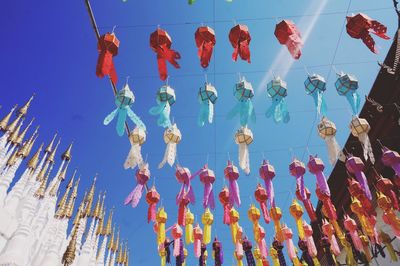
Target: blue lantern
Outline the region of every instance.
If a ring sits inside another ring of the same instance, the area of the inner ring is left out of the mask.
[[[203,127],[206,121],[207,121],[211,124],[213,120],[214,112],[214,104],[216,103],[217,99],[217,91],[214,86],[213,86],[207,82],[204,86],[199,89],[198,98],[201,106],[198,121],[199,126]]]
[[[228,119],[234,118],[238,113],[240,117],[240,123],[242,126],[246,126],[250,118],[254,123],[256,119],[254,108],[251,100],[254,95],[254,91],[252,87],[251,83],[246,81],[243,77],[240,82],[235,85],[234,90],[234,95],[238,102],[234,108],[228,113]]]
[[[323,95],[326,89],[326,82],[325,80],[322,76],[315,74],[311,75],[309,75],[304,83],[306,92],[307,94],[312,96],[318,113],[323,115],[324,117],[326,114],[327,107]]]
[[[276,77],[272,81],[268,83],[267,87],[267,91],[268,97],[270,97],[272,101],[270,108],[266,112],[266,118],[272,117],[276,123],[282,121],[285,123],[289,123],[290,117],[285,99],[287,95],[287,84],[280,77]]]
[[[125,123],[127,115],[136,125],[136,126],[144,130],[147,130],[144,124],[138,116],[132,111],[130,107],[134,102],[135,98],[133,93],[130,89],[128,84],[125,85],[117,94],[115,98],[115,103],[117,108],[106,117],[103,122],[104,125],[108,125],[116,116],[118,116],[117,120],[116,129],[119,136],[123,136],[124,132]]]
[[[162,127],[167,128],[171,127],[172,124],[170,118],[170,112],[171,108],[170,107],[175,103],[176,99],[174,89],[167,85],[164,85],[158,90],[157,95],[156,102],[157,100],[157,106],[152,107],[148,112],[152,115],[159,116],[158,121],[157,119],[157,124]]]
[[[360,107],[360,97],[356,91],[359,87],[357,78],[355,76],[341,72],[341,73],[338,74],[338,78],[335,84],[336,89],[339,95],[344,96],[346,97],[348,101],[351,106],[353,113],[355,116],[358,112]]]

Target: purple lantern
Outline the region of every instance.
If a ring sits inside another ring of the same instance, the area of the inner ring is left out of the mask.
[[[273,185],[272,180],[275,176],[275,170],[273,166],[266,160],[263,160],[262,164],[259,169],[259,173],[260,177],[264,180],[268,198],[268,200],[272,208],[275,208],[274,189]]]
[[[228,163],[224,171],[225,178],[228,179],[229,183],[229,189],[230,191],[229,196],[229,200],[230,204],[232,207],[236,204],[237,208],[241,205],[240,192],[237,180],[239,177],[239,173],[238,168],[234,165],[232,163],[229,159]]]
[[[316,157],[314,157],[310,155],[309,161],[307,165],[308,168],[311,173],[316,176],[317,184],[319,188],[322,193],[328,196],[330,196],[330,190],[325,176],[323,172],[325,166],[323,162],[320,158]]]
[[[301,196],[303,200],[306,199],[307,199],[306,194],[306,192],[304,184],[304,175],[306,170],[305,167],[304,163],[296,159],[294,159],[292,163],[289,166],[290,174],[295,177],[296,177],[297,189],[298,187]]]
[[[365,165],[364,164],[362,160],[358,157],[356,157],[352,156],[348,158],[347,159],[345,164],[348,171],[352,174],[354,174],[357,180],[360,184],[368,199],[372,201],[372,195],[370,190],[368,184],[366,177],[363,171]]]
[[[199,174],[200,178],[200,180],[204,185],[203,207],[205,208],[209,207],[214,210],[215,206],[215,203],[213,191],[213,182],[214,184],[216,178],[214,173],[215,172],[208,168],[208,165],[205,165],[201,170]]]

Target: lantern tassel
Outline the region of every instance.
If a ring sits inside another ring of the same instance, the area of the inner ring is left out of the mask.
[[[370,140],[367,133],[362,133],[360,134],[359,135],[359,139],[362,144],[363,148],[363,153],[365,160],[368,160],[368,156],[370,160],[373,165],[375,162],[375,160]]]
[[[129,168],[133,169],[137,166],[138,166],[142,165],[143,161],[143,159],[141,153],[141,145],[140,145],[137,143],[136,143],[132,145],[124,164],[124,168],[126,169],[130,169]]]
[[[267,178],[263,181],[265,181],[265,186],[270,205],[274,208],[275,207],[274,190],[273,184],[271,178]]]
[[[229,179],[229,187],[230,191],[229,198],[231,206],[234,206],[235,202],[237,206],[240,206],[241,204],[240,196],[240,192],[238,184],[236,180]]]
[[[208,100],[204,100],[206,101],[202,101],[201,104],[200,112],[198,120],[198,125],[202,127],[203,126],[204,126],[206,121],[207,121],[211,124],[213,122],[214,110],[214,104],[213,104]]]
[[[276,95],[277,96],[272,97],[272,104],[265,114],[267,118],[273,117],[274,121],[277,123],[281,121],[285,122],[283,123],[288,123],[290,120],[290,116],[288,110],[287,105],[284,99],[280,96]]]
[[[325,138],[325,141],[327,146],[329,159],[331,165],[334,165],[338,158],[340,153],[340,147],[334,135],[330,136],[326,136]]]
[[[162,161],[159,165],[158,167],[159,169],[161,168],[167,163],[172,167],[174,163],[176,158],[177,148],[177,144],[171,142],[167,144],[164,156]]]
[[[131,203],[131,205],[134,209],[137,206],[142,196],[143,191],[144,189],[144,185],[139,183],[138,183],[134,189],[127,197],[124,202],[125,205],[129,205],[127,204]]]
[[[323,96],[323,92],[318,89],[317,89],[311,94],[314,100],[314,101],[318,114],[325,116],[326,115],[327,107],[326,102]]]
[[[349,103],[352,109],[354,115],[356,115],[358,113],[360,106],[360,97],[358,93],[356,92],[349,92],[345,94],[345,96]]]
[[[158,104],[158,106],[155,106],[150,109],[149,112],[152,115],[159,116],[158,120],[157,121],[157,125],[161,126],[162,127],[167,128],[171,127],[172,124],[170,118],[170,114],[171,108],[168,102],[161,102],[157,100]]]
[[[215,207],[215,203],[213,191],[213,187],[212,183],[206,183],[205,186],[204,190],[203,203],[203,207],[206,208],[209,206],[212,209],[216,208]]]
[[[250,165],[249,152],[248,145],[244,143],[240,143],[239,146],[239,165],[242,170],[248,175],[250,172]]]
[[[151,221],[155,222],[156,220],[156,205],[157,204],[153,203],[149,205],[148,210],[148,224]]]

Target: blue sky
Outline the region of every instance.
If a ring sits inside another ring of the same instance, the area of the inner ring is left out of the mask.
[[[334,88],[335,74],[330,65],[357,76],[360,83],[359,93],[362,99],[369,91],[379,69],[376,61],[384,58],[392,41],[376,40],[381,52],[377,55],[371,53],[360,40],[351,39],[345,31],[341,34],[347,8],[350,13],[363,12],[388,26],[388,36],[394,36],[396,21],[391,1],[356,0],[350,1],[309,0],[289,1],[235,0],[229,4],[222,0],[209,1],[199,0],[190,7],[185,1],[137,1],[101,0],[92,3],[101,34],[117,25],[116,34],[121,42],[119,54],[115,59],[116,68],[120,78],[118,88],[122,87],[126,76],[130,76],[130,85],[136,97],[133,109],[145,122],[148,130],[147,141],[143,147],[144,156],[148,155],[152,176],[151,184],[155,182],[169,216],[168,225],[172,225],[178,216],[174,199],[180,187],[174,178],[174,170],[168,167],[155,169],[162,158],[165,146],[162,139],[163,129],[156,126],[156,118],[148,114],[149,108],[155,104],[155,93],[164,83],[158,79],[155,53],[149,48],[149,35],[159,25],[169,33],[173,41],[173,48],[181,53],[181,69],[176,70],[168,66],[170,75],[169,84],[175,89],[177,100],[170,113],[184,136],[178,147],[179,162],[195,172],[208,161],[210,168],[216,172],[215,196],[224,184],[223,171],[229,154],[237,165],[237,148],[232,137],[238,128],[238,119],[226,120],[226,115],[236,102],[231,91],[240,73],[253,84],[256,94],[253,100],[258,122],[250,125],[256,139],[250,147],[251,173],[248,177],[242,173],[239,182],[242,197],[241,224],[249,238],[253,239],[251,225],[247,218],[247,211],[257,183],[258,168],[264,155],[275,166],[277,175],[274,181],[277,205],[284,211],[283,221],[295,231],[295,224],[288,211],[295,188],[295,180],[287,171],[293,155],[306,162],[309,151],[320,156],[327,163],[326,174],[330,173],[324,142],[318,137],[315,126],[315,110],[312,98],[305,94],[303,83],[307,76],[306,70],[329,77],[325,96],[328,106],[328,117],[336,123],[338,142],[343,144],[349,133],[348,125],[351,118],[350,108],[345,98],[338,96]],[[123,237],[129,240],[132,263],[138,265],[157,265],[159,259],[156,251],[155,238],[152,228],[146,221],[147,205],[143,199],[136,209],[123,206],[122,201],[135,185],[133,172],[123,170],[122,165],[130,147],[127,137],[118,137],[113,126],[102,126],[103,119],[114,107],[113,95],[108,80],[95,77],[95,68],[97,57],[96,41],[83,1],[22,1],[3,3],[4,16],[0,16],[2,41],[0,47],[2,52],[2,85],[0,102],[2,115],[14,104],[24,102],[34,91],[37,95],[28,114],[37,118],[36,123],[41,124],[40,139],[47,142],[57,130],[62,138],[62,150],[74,139],[72,167],[77,167],[82,176],[81,191],[90,185],[95,174],[99,173],[97,190],[107,190],[107,205],[116,207],[115,221],[120,225]],[[263,116],[271,102],[266,96],[265,85],[271,78],[272,73],[284,77],[288,84],[287,101],[291,117],[290,124],[278,125]],[[276,22],[284,18],[292,19],[298,25],[306,40],[301,59],[293,63],[285,47],[280,46],[273,33]],[[219,96],[215,111],[216,115],[215,123],[200,129],[197,125],[197,115],[200,107],[197,101],[197,90],[205,81],[205,73],[217,89]],[[251,48],[252,63],[231,61],[232,48],[228,40],[228,32],[235,22],[248,25],[252,37]],[[217,42],[215,55],[206,73],[201,69],[194,41],[194,31],[202,24],[213,27],[216,33]],[[233,248],[228,228],[222,224],[222,208],[217,204],[213,230],[223,242],[227,265],[231,263]],[[307,172],[305,179],[310,191],[315,191],[315,177]],[[203,185],[196,179],[193,183],[199,203],[203,192]],[[271,242],[274,227],[267,225],[267,244]],[[197,217],[201,217],[202,207],[198,204],[191,208]],[[193,247],[189,246],[189,265],[194,265]]]

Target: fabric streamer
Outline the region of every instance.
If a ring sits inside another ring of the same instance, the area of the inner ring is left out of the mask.
[[[122,136],[124,133],[126,117],[128,116],[136,126],[146,130],[146,128],[144,124],[138,116],[132,111],[131,106],[134,103],[135,99],[133,92],[130,89],[128,84],[126,83],[122,89],[118,92],[115,98],[115,103],[117,108],[106,117],[103,122],[104,125],[108,125],[117,115],[117,120],[116,129],[119,136]]]
[[[335,83],[335,86],[337,91],[340,96],[345,96],[349,103],[352,109],[354,115],[358,114],[360,106],[360,102],[361,100],[359,95],[357,92],[358,87],[359,89],[358,81],[356,77],[350,74],[346,74],[342,72],[337,74],[338,78]]]
[[[365,166],[363,162],[359,157],[352,156],[346,159],[346,168],[351,174],[355,175],[355,176],[357,180],[360,184],[362,189],[369,200],[372,200],[372,195],[368,185],[368,182],[363,170]]]
[[[159,208],[156,215],[157,233],[157,241],[158,245],[160,245],[164,243],[166,239],[166,230],[165,226],[168,216],[163,207],[162,207],[160,208]]]
[[[131,204],[131,205],[134,209],[138,204],[142,196],[143,191],[145,186],[147,182],[150,178],[150,171],[148,167],[148,164],[144,164],[142,168],[136,171],[136,175],[135,175],[137,183],[136,187],[132,191],[127,197],[124,202],[125,205]]]
[[[371,214],[376,215],[375,207],[373,206],[372,202],[367,196],[359,182],[349,177],[348,182],[348,189],[350,194],[354,199],[351,200],[354,201],[354,206],[358,205],[357,201],[364,207],[360,209],[360,213],[364,215]]]
[[[177,151],[177,144],[181,141],[182,137],[181,133],[176,124],[174,124],[169,128],[168,128],[164,131],[164,135],[163,137],[166,144],[166,148],[162,162],[158,165],[159,170],[161,168],[167,163],[172,167],[175,162]]]
[[[315,265],[319,265],[318,259],[317,257],[318,253],[317,250],[313,237],[313,230],[311,226],[305,221],[303,219],[303,228],[305,236],[305,240],[307,245],[308,253],[313,259],[313,261]]]
[[[322,222],[322,231],[327,238],[329,239],[330,247],[332,251],[335,256],[339,256],[340,254],[340,250],[339,243],[338,245],[334,232],[335,234],[335,230],[332,224],[331,224],[325,219],[323,219]]]
[[[110,32],[112,33],[107,33],[101,36],[98,41],[98,50],[99,54],[97,62],[96,71],[96,75],[101,78],[107,75],[109,76],[113,84],[116,85],[118,79],[117,75],[113,61],[113,57],[117,55],[120,43],[116,36],[114,32]]]
[[[187,245],[188,245],[194,242],[193,232],[194,214],[189,210],[191,209],[187,208],[185,218],[185,241]]]
[[[392,244],[391,243],[391,237],[386,233],[382,231],[380,231],[379,235],[382,240],[383,244],[385,245],[390,255],[391,260],[392,262],[396,262],[398,261],[398,257],[396,253]]]
[[[223,254],[222,244],[216,237],[212,245],[213,253],[214,254],[213,256],[215,260],[215,266],[222,266],[222,265],[224,261]]]
[[[253,230],[254,238],[257,243],[257,247],[260,253],[260,259],[259,257],[260,262],[268,256],[267,249],[266,241],[265,240],[265,236],[266,234],[264,228],[259,224],[259,220],[261,216],[261,213],[259,209],[254,206],[254,204],[251,204],[250,208],[248,210],[248,216],[249,220],[253,223]],[[256,249],[254,249],[255,253]]]
[[[258,184],[256,189],[254,193],[255,198],[257,202],[259,202],[261,210],[262,215],[264,220],[268,225],[270,221],[270,217],[268,212],[267,201],[268,197],[266,189],[261,186],[261,184]]]
[[[167,66],[166,62],[168,61],[171,64],[176,68],[180,68],[180,67],[177,61],[181,58],[180,54],[176,51],[171,49],[172,42],[171,38],[168,33],[164,30],[159,28],[150,35],[150,46],[153,51],[157,54],[157,58],[159,75],[161,80],[166,80],[167,76],[168,78]]]
[[[178,207],[178,224],[182,226],[185,226],[186,218],[186,213],[187,207],[190,202],[190,201],[186,193],[184,193],[177,203]]]
[[[230,225],[230,215],[229,215],[231,207],[232,207],[230,204],[230,193],[229,189],[225,186],[221,191],[219,194],[219,200],[221,203],[223,207],[223,224]]]
[[[292,203],[289,208],[290,213],[293,217],[295,220],[297,228],[299,238],[302,240],[306,237],[305,236],[303,225],[303,221],[302,216],[304,212],[303,209],[296,199],[293,199]]]
[[[240,82],[235,85],[233,93],[238,102],[230,112],[228,113],[227,118],[230,119],[238,115],[240,116],[240,125],[244,127],[248,125],[249,121],[255,123],[256,117],[252,101],[251,100],[254,96],[254,91],[252,86],[250,82],[247,82],[245,78],[241,76]]]
[[[390,179],[382,177],[383,176],[379,175],[377,177],[376,183],[376,187],[377,189],[388,197],[393,205],[393,208],[398,211],[400,211],[399,204],[396,193],[395,194],[395,190],[396,192],[394,184],[392,183]]]
[[[312,258],[308,252],[307,245],[306,241],[301,239],[299,239],[298,244],[298,246],[302,252],[301,259],[300,257],[300,262],[303,263],[305,262],[308,266],[313,266],[315,265]]]
[[[281,242],[276,239],[274,239],[273,243],[272,241],[272,246],[275,251],[276,251],[276,255],[278,259],[278,265],[280,266],[284,266],[288,265],[286,263],[285,257],[282,250],[283,250],[283,247],[282,242]],[[272,249],[271,252],[272,255],[274,253]],[[274,264],[275,266],[275,261]]]
[[[324,236],[321,239],[321,245],[323,249],[326,256],[328,265],[331,266],[335,266],[336,264],[336,262],[333,255],[331,251],[331,245],[329,240],[328,237]]]
[[[375,229],[376,221],[376,217],[375,219],[376,211],[374,214],[372,213],[367,212],[362,203],[356,198],[352,197],[350,207],[352,211],[357,217],[358,219],[363,232],[369,236],[373,242],[374,244],[376,241],[376,227]],[[378,206],[379,204],[379,198],[378,200]]]
[[[247,265],[250,266],[256,266],[255,260],[252,251],[252,243],[245,237],[243,240],[243,244],[242,242],[244,252],[246,257]]]
[[[175,175],[177,180],[181,185],[182,183],[181,188],[177,196],[176,197],[176,203],[179,204],[179,203],[185,194],[186,194],[188,199],[189,199],[190,203],[194,204],[195,202],[195,196],[194,191],[191,184],[191,180],[196,176],[192,176],[189,169],[184,167],[182,167],[179,165],[177,165]]]
[[[136,126],[131,132],[129,136],[129,139],[131,144],[131,148],[125,161],[124,166],[125,169],[129,169],[129,168],[133,169],[137,166],[140,168],[143,164],[143,158],[141,152],[141,147],[144,143],[146,140],[146,131],[141,128]]]
[[[246,126],[246,127],[242,127],[236,132],[235,137],[235,141],[236,143],[239,147],[239,164],[240,168],[244,171],[246,175],[250,175],[250,161],[249,150],[248,146],[253,142],[253,134],[251,130]]]
[[[175,92],[173,88],[167,85],[164,85],[158,90],[156,98],[157,104],[157,106],[151,108],[149,111],[150,114],[155,116],[159,116],[159,117],[157,121],[158,126],[160,126],[166,128],[170,128],[172,125],[170,118],[170,116],[171,106],[175,103],[176,99]]]
[[[290,117],[287,105],[285,101],[285,97],[287,96],[287,83],[280,78],[281,77],[277,77],[267,84],[267,97],[271,98],[272,104],[266,112],[266,117],[268,118],[272,117],[275,122],[278,123],[282,121],[287,124],[290,120]]]
[[[325,79],[322,76],[315,74],[311,75],[309,75],[304,83],[306,92],[308,95],[312,96],[317,110],[317,113],[324,116],[326,115],[327,108],[325,99],[324,98],[324,93],[326,90],[326,83]]]
[[[207,248],[205,244],[203,242],[201,245],[201,255],[199,259],[199,266],[206,266],[208,255]]]
[[[157,191],[154,185],[152,187],[146,194],[146,201],[148,204],[149,205],[148,210],[148,223],[150,223],[150,221],[155,222],[156,220],[156,206],[160,199],[160,195]]]
[[[249,47],[251,40],[251,38],[248,27],[245,25],[239,24],[230,29],[229,38],[231,44],[234,49],[234,51],[232,55],[232,59],[237,62],[238,55],[239,55],[241,59],[250,63],[250,51]]]
[[[330,196],[330,190],[325,176],[323,172],[325,168],[325,166],[322,160],[316,156],[315,157],[311,155],[309,157],[309,161],[307,165],[309,171],[316,176],[317,185],[322,193],[328,195],[326,196]]]
[[[344,221],[343,223],[345,228],[349,233],[350,235],[355,248],[357,250],[360,252],[364,251],[363,250],[363,245],[361,241],[360,237],[358,233],[358,227],[354,219],[350,218],[347,214],[345,215],[344,216]]]
[[[240,207],[241,203],[240,194],[240,190],[237,181],[239,177],[239,173],[238,168],[234,165],[232,163],[229,159],[226,168],[225,166],[224,172],[225,178],[228,180],[229,184],[229,202],[230,206],[232,206],[236,205],[236,207]]]
[[[273,166],[266,160],[263,160],[262,164],[259,169],[259,173],[260,177],[264,180],[268,199],[269,203],[271,207],[275,207],[275,195],[272,180],[275,176],[275,170]]]
[[[199,89],[198,98],[200,105],[201,105],[198,120],[198,125],[202,127],[203,126],[204,126],[207,121],[211,124],[213,122],[214,114],[214,106],[216,103],[218,97],[217,95],[217,91],[214,86],[209,83],[205,83],[205,85]]]
[[[182,229],[178,224],[174,224],[171,230],[171,234],[174,240],[174,248],[173,253],[174,257],[177,257],[181,255],[181,238],[183,233]]]
[[[325,117],[323,117],[320,122],[317,126],[318,132],[320,137],[325,140],[327,146],[328,152],[329,161],[331,165],[334,165],[338,159],[341,151],[340,147],[337,141],[335,136],[337,131],[336,126],[333,122],[329,120]]]
[[[194,255],[196,258],[200,258],[201,254],[201,243],[203,239],[203,232],[199,225],[197,223],[193,230],[194,244]]]
[[[337,216],[336,209],[331,200],[330,196],[329,196],[326,194],[322,193],[317,183],[316,192],[317,197],[322,203],[322,210],[325,216],[330,220],[337,220]]]
[[[396,211],[394,210],[389,198],[379,191],[377,194],[377,198],[378,206],[383,210],[382,219],[384,223],[390,226],[394,234],[398,237],[400,237],[400,218],[396,216]]]
[[[214,221],[214,217],[209,208],[206,208],[206,209],[203,214],[201,219],[204,227],[203,228],[203,239],[202,243],[206,244],[206,245],[210,243],[211,241],[211,237],[212,225]]]
[[[352,135],[358,138],[362,146],[363,150],[364,159],[367,160],[369,159],[373,165],[375,162],[375,160],[373,151],[370,140],[368,136],[368,132],[370,131],[370,126],[367,120],[356,116],[355,115],[351,121],[350,127]]]
[[[280,243],[282,243],[284,240],[281,223],[280,224],[280,220],[282,217],[282,213],[280,208],[278,207],[272,207],[270,210],[270,216],[274,223],[275,235],[276,240]]]
[[[297,256],[297,252],[292,239],[293,235],[293,234],[292,230],[285,225],[282,228],[283,235],[286,243],[286,245],[288,252],[289,257],[291,260],[294,266],[300,266],[300,264],[299,260]]]
[[[388,166],[392,168],[395,172],[395,174],[394,181],[397,187],[400,188],[400,156],[398,152],[396,151],[391,150],[386,147],[383,147],[382,151],[382,155],[381,160],[385,166]]]
[[[195,35],[195,39],[196,45],[198,49],[198,56],[200,59],[200,63],[203,68],[207,68],[210,62],[212,55],[214,47],[216,43],[215,33],[213,29],[207,26],[201,26],[196,30]]]
[[[215,201],[213,191],[213,182],[214,184],[216,178],[215,177],[214,171],[208,168],[208,165],[205,165],[201,170],[199,174],[200,180],[204,185],[203,208],[211,208],[213,211],[215,208]]]
[[[276,25],[275,31],[274,33],[276,37],[281,45],[285,45],[293,58],[297,60],[301,57],[301,50],[304,44],[301,38],[301,34],[294,22],[290,20],[282,20],[281,22]]]
[[[306,192],[304,184],[304,175],[306,170],[303,162],[300,161],[296,159],[295,158],[289,166],[289,168],[290,174],[296,178],[296,185],[298,190],[299,190],[302,200],[303,200],[307,199]]]
[[[316,217],[315,209],[310,199],[311,195],[311,192],[307,189],[309,188],[305,187],[306,198],[304,199],[301,194],[299,188],[296,189],[296,198],[302,202],[311,221],[313,222],[317,220],[317,215]]]
[[[243,234],[243,228],[240,226],[238,226],[237,229],[236,239],[234,255],[237,261],[237,265],[239,266],[243,266],[243,261],[242,261],[245,254],[244,255],[243,244],[242,246],[243,238],[242,240]]]
[[[371,35],[371,33],[385,40],[389,40],[391,38],[386,35],[387,31],[387,27],[377,21],[372,19],[366,15],[362,13],[357,14],[352,16],[346,16],[347,22],[346,29],[348,34],[353,38],[357,39],[361,39],[366,46],[374,53],[379,53],[375,46],[375,42]]]

